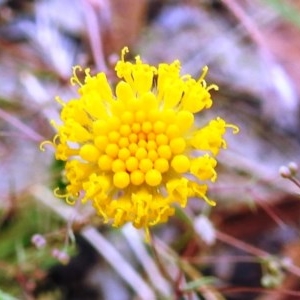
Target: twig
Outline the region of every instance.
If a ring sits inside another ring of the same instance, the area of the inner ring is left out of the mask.
[[[260,293],[273,294],[277,295],[280,294],[288,296],[295,296],[299,297],[300,296],[300,292],[296,291],[280,289],[271,289],[273,290],[263,288],[247,287],[223,287],[219,289],[222,293],[232,294],[237,293]]]
[[[269,253],[258,248],[248,244],[244,242],[219,231],[216,231],[216,235],[219,240],[225,243],[233,246],[246,252],[251,254],[262,258],[266,258],[272,256]],[[298,277],[300,277],[300,268],[292,263],[288,263],[288,264],[284,263],[284,258],[282,261],[278,259],[279,262],[281,262],[283,267],[288,271]]]
[[[36,142],[40,142],[44,140],[44,137],[35,131],[19,120],[17,118],[6,112],[0,108],[0,118],[7,122],[19,130],[27,136],[27,137]]]
[[[261,48],[262,48],[265,52],[268,47],[267,47],[263,37],[260,32],[256,25],[255,25],[251,19],[242,9],[237,2],[239,1],[229,0],[221,0],[241,23],[245,28],[254,42]]]
[[[269,257],[270,255],[269,253],[253,246],[246,243],[242,241],[228,235],[219,231],[216,231],[216,237],[221,241],[227,244],[233,245],[233,246],[242,250],[255,256],[262,257]]]
[[[296,186],[300,188],[300,181],[295,177],[291,177],[288,179],[296,185]]]
[[[86,23],[89,40],[91,47],[92,53],[96,67],[97,71],[106,72],[107,68],[105,61],[104,55],[102,38],[101,33],[103,34],[103,30],[104,30],[101,26],[99,18],[102,18],[102,25],[108,26],[108,22],[106,22],[105,17],[110,14],[108,11],[109,9],[107,1],[103,0],[96,0],[92,1],[82,0],[81,3],[82,3],[84,18]]]

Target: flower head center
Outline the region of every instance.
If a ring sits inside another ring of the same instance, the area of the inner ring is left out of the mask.
[[[179,123],[181,118],[180,114],[172,113],[163,111],[158,108],[148,111],[146,106],[138,109],[130,103],[127,103],[126,110],[115,114],[113,118],[107,118],[106,123],[99,120],[97,126],[94,126],[94,136],[93,143],[84,145],[81,149],[80,155],[84,160],[96,162],[101,170],[112,175],[114,185],[117,188],[123,189],[131,185],[134,186],[145,184],[151,187],[159,186],[163,181],[163,174],[167,172],[171,169],[179,173],[183,173],[187,171],[190,165],[188,157],[183,154],[186,149],[186,143],[184,138],[180,136],[180,130]],[[189,118],[193,118],[191,112]]]

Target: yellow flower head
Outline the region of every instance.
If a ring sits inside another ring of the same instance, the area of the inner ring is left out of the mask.
[[[216,204],[207,198],[207,181],[215,181],[217,175],[215,168],[217,163],[215,157],[221,148],[227,148],[223,136],[227,128],[231,127],[237,132],[237,127],[227,123],[221,118],[214,119],[202,128],[197,128],[194,115],[212,106],[210,90],[218,88],[214,85],[207,85],[204,79],[208,69],[205,67],[199,80],[195,80],[190,75],[180,76],[180,61],[175,61],[170,64],[159,64],[157,68],[144,63],[138,56],[134,63],[126,61],[124,57],[128,49],[123,48],[121,60],[115,65],[116,74],[120,79],[113,91],[104,73],[99,73],[93,77],[86,68],[84,83],[77,78],[76,71],[81,68],[75,66],[71,83],[79,85],[78,98],[65,103],[58,98],[63,107],[61,111],[61,126],[52,122],[58,131],[53,140],[57,159],[66,161],[65,172],[68,181],[66,199],[69,204],[81,194],[83,203],[90,199],[98,214],[107,222],[112,222],[115,227],[130,221],[137,228],[147,228],[158,223],[166,222],[174,212],[173,204],[177,203],[184,208],[189,197],[200,197],[212,205]]]

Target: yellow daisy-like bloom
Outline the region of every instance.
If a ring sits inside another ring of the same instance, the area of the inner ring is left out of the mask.
[[[74,68],[71,83],[79,85],[79,97],[66,103],[57,98],[62,105],[61,115],[62,125],[53,123],[58,132],[52,141],[56,152],[56,159],[66,161],[65,174],[68,181],[65,198],[70,205],[82,193],[82,202],[91,201],[98,214],[107,222],[112,222],[113,226],[120,226],[129,221],[137,228],[144,228],[167,221],[174,212],[173,204],[177,203],[185,208],[188,197],[200,197],[212,205],[216,204],[207,197],[207,181],[215,181],[217,176],[215,169],[217,162],[215,158],[221,148],[227,148],[223,136],[227,128],[231,127],[237,133],[238,127],[226,123],[222,118],[216,118],[200,129],[195,125],[195,114],[212,106],[210,90],[218,88],[214,85],[207,85],[204,79],[207,72],[206,66],[199,80],[195,80],[190,75],[180,76],[180,61],[175,61],[170,64],[159,64],[157,68],[144,63],[137,56],[134,63],[126,61],[124,57],[128,49],[123,48],[121,60],[115,65],[116,74],[120,79],[113,91],[104,73],[99,73],[93,77],[86,68],[84,82],[80,81],[76,74],[78,66]]]

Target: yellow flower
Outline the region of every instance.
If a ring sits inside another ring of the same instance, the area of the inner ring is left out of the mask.
[[[170,64],[159,64],[157,68],[144,63],[138,56],[134,63],[126,61],[124,57],[128,49],[124,47],[121,58],[115,66],[116,74],[120,79],[113,91],[104,73],[99,73],[93,77],[86,68],[84,82],[80,81],[76,72],[82,69],[78,66],[74,67],[71,83],[79,85],[77,98],[66,103],[58,98],[58,102],[62,105],[61,116],[61,124],[52,123],[58,131],[52,142],[55,148],[56,159],[66,161],[65,172],[68,183],[65,196],[69,205],[82,194],[82,202],[91,201],[97,212],[106,222],[111,222],[115,226],[120,226],[129,221],[137,228],[144,228],[167,221],[174,212],[173,204],[178,204],[185,208],[189,197],[200,197],[213,206],[215,202],[207,198],[207,181],[215,181],[217,176],[215,169],[217,162],[215,157],[221,148],[227,148],[223,136],[227,128],[232,127],[236,133],[238,128],[218,117],[201,128],[197,128],[194,115],[212,106],[210,89],[218,89],[216,85],[207,85],[204,79],[208,70],[206,66],[199,80],[195,80],[189,75],[180,76],[180,61],[175,61]]]

